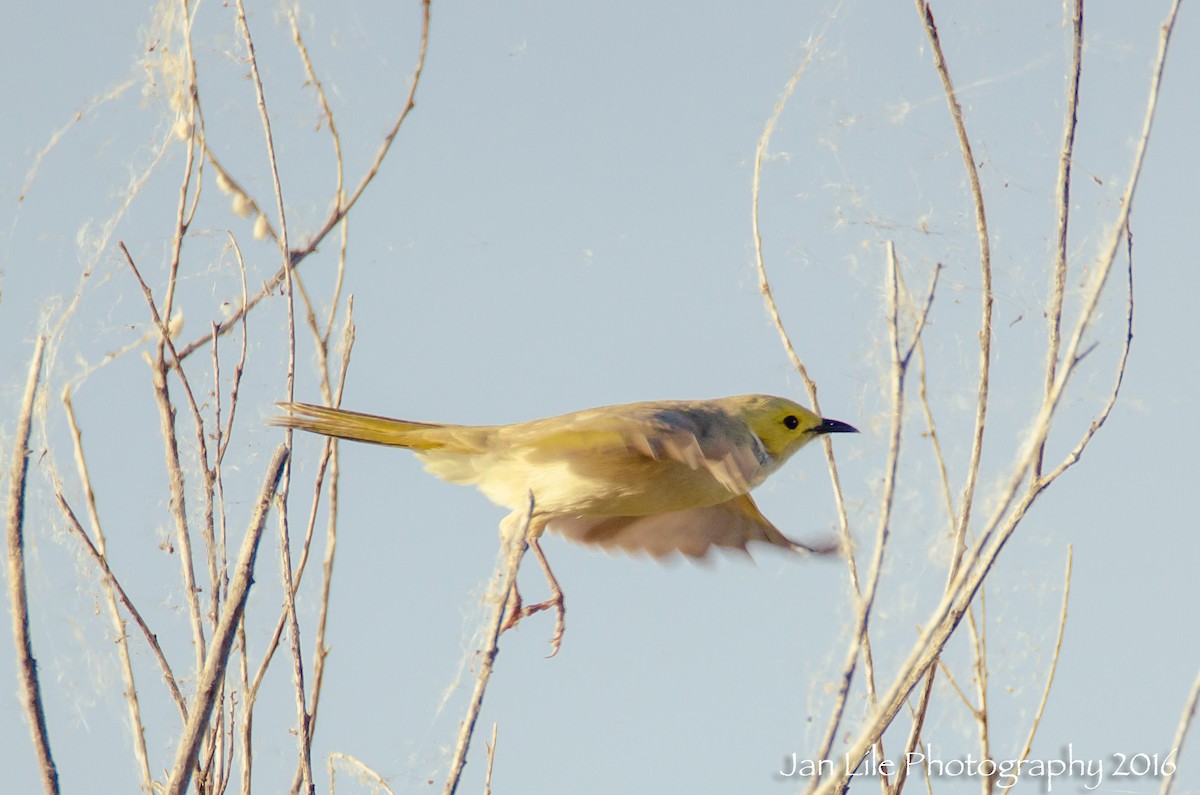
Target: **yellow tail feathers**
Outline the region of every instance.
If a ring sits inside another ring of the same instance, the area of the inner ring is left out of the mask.
[[[273,425],[302,430],[343,439],[421,450],[433,450],[445,447],[451,440],[443,431],[455,427],[429,423],[410,422],[334,408],[302,403],[279,403],[277,405],[287,413],[271,418],[268,422]]]

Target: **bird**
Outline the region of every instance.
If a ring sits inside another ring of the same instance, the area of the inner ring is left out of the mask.
[[[545,530],[583,544],[664,558],[676,553],[695,559],[704,558],[714,547],[745,551],[753,541],[797,552],[828,555],[840,549],[839,543],[803,544],[784,535],[759,510],[749,493],[806,444],[827,434],[858,433],[852,425],[823,417],[786,398],[752,393],[707,400],[650,401],[598,407],[542,419],[503,425],[461,425],[409,421],[307,403],[285,402],[277,404],[284,413],[269,419],[270,424],[343,439],[411,449],[433,475],[449,482],[474,485],[493,502],[511,511],[504,523],[521,528],[527,520],[526,539],[546,577],[552,596],[541,603],[523,607],[517,591],[504,625],[506,630],[528,615],[554,607],[557,615],[550,657],[558,651],[565,628],[565,597],[538,543]]]

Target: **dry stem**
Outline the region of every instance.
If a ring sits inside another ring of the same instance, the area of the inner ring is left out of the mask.
[[[52,757],[29,625],[28,598],[25,574],[24,543],[24,513],[29,451],[28,447],[34,407],[36,401],[46,338],[41,335],[36,343],[18,417],[9,479],[10,483],[6,538],[8,550],[9,587],[13,630],[22,703],[29,723],[44,790],[48,793],[57,793],[59,789],[57,769]]]
[[[315,251],[330,231],[344,219],[377,174],[396,137],[408,115],[415,106],[415,95],[423,72],[428,46],[430,23],[430,0],[421,0],[422,12],[422,23],[418,59],[405,104],[385,137],[371,165],[347,200],[338,204],[320,229],[301,248],[288,253],[291,267],[296,267],[309,255]],[[181,358],[185,358],[199,348],[209,343],[214,336],[225,334],[250,311],[282,284],[287,277],[286,268],[282,268],[265,282],[259,292],[243,305],[229,318],[217,324],[215,332],[210,332],[182,347],[179,352]]]
[[[504,624],[505,615],[521,561],[528,547],[527,539],[535,508],[533,496],[530,492],[528,508],[523,517],[519,514],[510,514],[501,524],[504,556],[498,564],[496,573],[495,608],[492,618],[486,629],[485,646],[480,652],[479,671],[469,704],[461,726],[444,791],[445,795],[453,795],[460,783],[470,744],[498,651],[499,638]]]
[[[178,745],[174,762],[165,791],[166,795],[183,795],[190,781],[199,746],[208,725],[208,720],[223,680],[235,633],[243,616],[252,581],[259,541],[288,456],[288,449],[281,445],[276,450],[267,468],[264,484],[243,541],[225,604],[198,681],[195,699],[186,727]]]
[[[1170,41],[1180,3],[1175,1],[1161,30],[1160,45],[1151,80],[1141,134],[1113,234],[1097,268],[1063,358],[1064,362],[1032,425],[1025,455],[1019,460],[1005,486],[1000,490],[995,511],[985,524],[980,536],[964,557],[963,565],[929,620],[876,712],[865,721],[847,749],[846,762],[837,765],[838,773],[822,782],[816,791],[824,795],[844,786],[850,771],[885,730],[917,682],[933,664],[950,635],[958,625],[1002,549],[1038,495],[1076,461],[1108,415],[1108,405],[1114,404],[1124,372],[1125,355],[1119,364],[1114,391],[1104,409],[1074,451],[1050,475],[1034,481],[1023,495],[1019,496],[1021,482],[1031,473],[1037,452],[1049,432],[1053,416],[1076,369],[1086,352],[1081,352],[1083,338],[1095,318],[1100,297],[1115,261],[1117,249],[1124,238],[1153,123]],[[1128,307],[1132,324],[1132,299]],[[918,5],[926,13],[928,6]]]

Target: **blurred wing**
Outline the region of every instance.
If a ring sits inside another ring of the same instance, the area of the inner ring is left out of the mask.
[[[758,476],[767,460],[767,454],[760,440],[749,432],[738,439],[732,433],[712,432],[697,432],[701,429],[677,428],[666,432],[634,434],[628,441],[629,449],[656,460],[673,460],[684,464],[693,470],[706,469],[718,482],[732,493],[743,495],[760,482]]]
[[[762,443],[745,425],[717,409],[691,406],[685,408],[636,406],[620,413],[593,410],[554,420],[562,426],[548,433],[541,420],[513,427],[525,439],[513,438],[514,443],[524,442],[535,450],[530,459],[567,459],[576,469],[587,470],[590,465],[605,469],[624,456],[681,463],[692,470],[705,470],[732,494],[744,494],[762,481],[765,466],[770,463],[770,457]]]
[[[733,499],[716,505],[646,516],[580,516],[551,519],[547,528],[577,542],[599,546],[607,550],[620,549],[630,553],[645,552],[656,558],[663,558],[675,552],[697,559],[705,557],[713,546],[747,551],[748,542],[759,541],[786,549],[821,554],[836,552],[841,546],[836,540],[817,546],[799,544],[786,537],[763,516],[749,495],[743,494]]]

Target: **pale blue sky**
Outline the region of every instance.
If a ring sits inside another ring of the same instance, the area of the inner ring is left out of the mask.
[[[358,331],[344,406],[419,420],[504,423],[614,402],[768,392],[808,401],[763,310],[753,268],[749,186],[757,137],[807,44],[824,35],[773,139],[761,200],[766,257],[783,318],[819,387],[823,411],[864,431],[834,440],[861,562],[870,556],[886,449],[884,242],[894,239],[912,289],[923,290],[934,262],[946,265],[926,336],[933,400],[957,496],[970,448],[979,295],[978,248],[959,155],[919,18],[910,4],[725,3],[435,4],[428,61],[415,108],[378,177],[352,215],[348,273]],[[1190,233],[1197,217],[1197,30],[1188,8],[1179,25],[1134,218],[1136,286],[1135,343],[1119,404],[1081,463],[1043,496],[1002,555],[987,592],[993,754],[1019,755],[1053,647],[1067,543],[1076,555],[1070,613],[1057,679],[1030,758],[1101,760],[1111,775],[1119,754],[1165,754],[1200,659],[1193,609],[1200,599],[1193,443],[1200,433],[1193,302],[1200,290]],[[543,660],[553,621],[539,615],[505,636],[481,725],[500,724],[494,787],[508,792],[795,792],[776,772],[790,753],[815,754],[846,645],[851,608],[845,565],[763,553],[704,566],[607,556],[551,538],[543,544],[569,600],[568,628],[559,657]],[[146,307],[115,246],[122,239],[160,293],[183,159],[174,145],[108,238],[105,231],[174,120],[141,64],[153,11],[125,1],[62,11],[25,3],[0,34],[8,122],[3,127],[0,304],[1,440],[6,451],[33,338],[63,312],[87,264],[92,273],[48,367],[53,460],[74,477],[57,396],[68,382],[148,332]],[[330,752],[355,755],[405,793],[439,787],[470,682],[441,701],[472,644],[503,512],[473,491],[433,480],[404,452],[346,444],[326,680],[314,759],[323,786]],[[996,285],[992,410],[979,497],[983,516],[1040,398],[1067,38],[1059,3],[935,5],[989,203]],[[116,659],[91,569],[61,525],[35,440],[28,533],[33,634],[64,791],[137,788]],[[179,562],[158,547],[170,533],[157,418],[140,349],[94,371],[75,396],[113,554],[182,670],[192,654],[174,580]],[[1116,212],[1142,116],[1164,2],[1090,5],[1074,187],[1068,320]],[[416,56],[418,5],[360,2],[302,9],[302,29],[338,116],[350,182],[357,182],[403,98]],[[872,641],[883,678],[903,659],[943,586],[945,521],[929,446],[914,415]],[[333,176],[332,151],[290,40],[283,5],[250,9],[294,236],[302,241],[327,210]],[[269,172],[232,6],[200,4],[194,36],[208,136],[219,158],[264,207],[272,207]],[[281,301],[256,311],[228,477],[234,538],[280,433],[261,424],[284,394]],[[256,284],[278,264],[209,182],[192,232],[179,293],[190,341],[240,293],[225,230],[239,237]],[[832,532],[837,516],[820,453],[801,454],[756,494],[763,511],[787,534],[810,539]],[[1120,289],[1108,292],[1095,341],[1049,445],[1056,460],[1085,429],[1110,383],[1122,336]],[[281,666],[263,694],[255,766],[258,790],[277,791],[292,769],[290,680]],[[0,737],[7,786],[17,793],[37,788],[7,632],[0,634]],[[143,645],[134,640],[155,771],[170,764],[176,720]],[[943,681],[926,735],[950,758],[979,752],[971,719]],[[272,526],[250,608],[260,631],[271,623],[279,593]],[[302,517],[320,444],[297,436],[293,523]],[[332,236],[303,269],[313,293],[326,296],[338,245]],[[300,351],[297,399],[318,401],[310,342]],[[298,602],[309,652],[318,596],[315,568]],[[1158,780],[1107,776],[1099,792],[1157,792]],[[1177,791],[1200,792],[1200,755],[1193,736]],[[966,646],[955,638],[947,657],[964,688],[970,684]],[[476,742],[463,792],[482,791],[483,746]],[[81,110],[27,185],[37,154]],[[977,792],[978,781],[944,777],[936,788]],[[521,582],[534,599],[544,586],[532,565]],[[851,699],[851,721],[864,709],[860,685]]]

